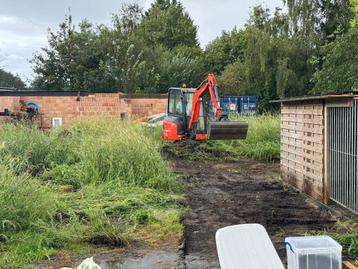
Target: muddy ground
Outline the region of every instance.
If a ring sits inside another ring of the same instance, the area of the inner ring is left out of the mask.
[[[282,260],[286,262],[286,253],[283,239],[287,236],[301,235],[308,231],[325,229],[334,226],[335,218],[324,208],[306,196],[283,184],[279,175],[279,164],[259,162],[251,160],[227,161],[198,161],[176,158],[170,162],[173,170],[180,175],[184,183],[187,203],[190,210],[183,220],[185,227],[184,242],[169,240],[160,246],[152,247],[135,244],[129,247],[120,249],[98,249],[94,254],[95,261],[99,263],[103,269],[166,269],[170,268],[183,269],[209,269],[220,268],[216,252],[215,233],[217,229],[230,225],[246,223],[259,223],[265,226]],[[78,264],[79,259],[70,255],[61,255],[53,260],[38,264],[40,268],[57,268]]]
[[[279,176],[279,163],[265,163],[248,160],[229,162],[206,161],[202,162],[176,160],[172,164],[174,171],[182,174],[189,206],[191,210],[184,220],[185,228],[184,263],[187,269],[202,268],[212,269],[219,268],[215,242],[215,233],[217,229],[230,225],[248,223],[259,223],[265,226],[282,260],[286,262],[286,253],[283,239],[288,236],[301,235],[308,231],[325,229],[331,227],[336,220],[327,210],[304,195],[287,186],[283,185]]]

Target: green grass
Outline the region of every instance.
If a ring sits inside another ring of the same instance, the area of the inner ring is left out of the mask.
[[[248,158],[257,160],[270,161],[280,160],[280,120],[279,116],[264,115],[252,117],[244,117],[236,115],[230,115],[232,121],[244,121],[249,123],[247,138],[243,140],[208,141],[204,142],[186,141],[182,143],[164,143],[163,148],[164,153],[170,157],[194,160],[230,160],[242,158]]]
[[[342,252],[344,256],[350,258],[358,266],[358,218],[356,217],[350,220],[344,221],[338,221],[333,228],[327,231],[321,232],[309,232],[309,234],[318,235],[324,234],[330,236],[336,240],[341,244],[343,248]]]
[[[279,116],[265,115],[253,117],[244,117],[234,116],[232,120],[238,120],[248,122],[249,127],[247,137],[245,140],[238,140],[226,141],[225,144],[231,146],[233,150],[241,156],[258,160],[270,161],[279,160],[280,156],[280,120]]]
[[[90,249],[97,244],[116,246],[122,246],[133,240],[140,240],[150,243],[154,243],[167,237],[180,237],[183,229],[180,220],[183,210],[182,205],[181,186],[169,170],[166,162],[161,156],[161,143],[142,126],[129,122],[118,122],[107,120],[94,120],[86,122],[78,122],[68,127],[55,129],[45,132],[29,126],[5,124],[0,126],[0,157],[3,161],[0,167],[0,253],[0,268],[30,268],[33,262],[46,258],[62,250],[67,250],[79,252]]]

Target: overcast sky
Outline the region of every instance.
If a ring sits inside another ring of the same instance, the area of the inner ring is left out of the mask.
[[[37,50],[47,45],[47,29],[49,28],[56,30],[59,23],[63,21],[65,15],[70,8],[75,24],[85,18],[89,19],[92,23],[109,23],[111,18],[111,14],[116,13],[124,2],[136,2],[145,8],[148,8],[153,0],[38,0],[0,0],[0,67],[8,71],[18,74],[25,80],[31,80],[33,76],[31,65],[28,61]],[[277,6],[282,6],[282,0],[181,0],[184,6],[194,20],[194,22],[199,28],[198,34],[200,43],[202,47],[217,36],[224,30],[231,30],[234,26],[243,27],[249,16],[250,8],[258,4],[261,4],[273,10]]]

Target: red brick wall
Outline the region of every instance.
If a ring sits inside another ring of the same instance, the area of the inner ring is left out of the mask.
[[[167,109],[167,99],[166,97],[164,98],[138,98],[126,99],[125,102],[129,104],[130,109],[129,114],[130,117],[144,117],[150,115],[162,113],[165,113]]]
[[[63,125],[71,121],[70,120],[94,117],[119,117],[120,113],[120,108],[119,93],[106,93],[108,94],[99,93],[94,95],[82,96],[78,102],[77,100],[77,96],[31,96],[21,97],[21,100],[26,102],[31,101],[36,102],[40,107],[39,111],[42,123],[41,122],[43,128],[48,128],[52,126],[52,117],[61,117]]]
[[[85,118],[97,116],[115,117],[119,117],[120,113],[120,98],[118,93],[97,93],[89,96],[81,97],[81,101],[79,103],[79,118]]]
[[[18,96],[0,96],[0,112],[4,112],[5,109],[7,109],[10,111],[14,111],[15,109],[19,104],[20,97]]]
[[[52,125],[52,117],[62,117],[62,123],[65,124],[78,117],[78,103],[76,100],[77,96],[22,96],[19,100],[26,102],[36,102],[39,106],[39,111],[40,115],[39,120],[42,128],[50,128]]]
[[[0,96],[0,112],[7,108],[12,112],[20,112],[20,101],[29,102],[36,102],[39,106],[40,117],[39,122],[42,128],[50,128],[52,125],[52,117],[61,117],[63,125],[71,121],[70,120],[94,117],[115,117],[119,118],[121,113],[125,113],[126,117],[141,118],[150,115],[166,112],[167,106],[167,99],[165,96],[162,98],[126,98],[120,93],[96,93],[94,94],[80,97],[80,101],[77,101],[77,96],[26,96],[16,97]]]

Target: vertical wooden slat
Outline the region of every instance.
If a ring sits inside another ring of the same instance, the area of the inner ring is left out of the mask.
[[[298,103],[284,103],[281,107],[281,163],[283,178],[288,182],[316,198],[323,199],[324,187],[324,145],[323,147],[324,139],[324,107],[321,100]]]

